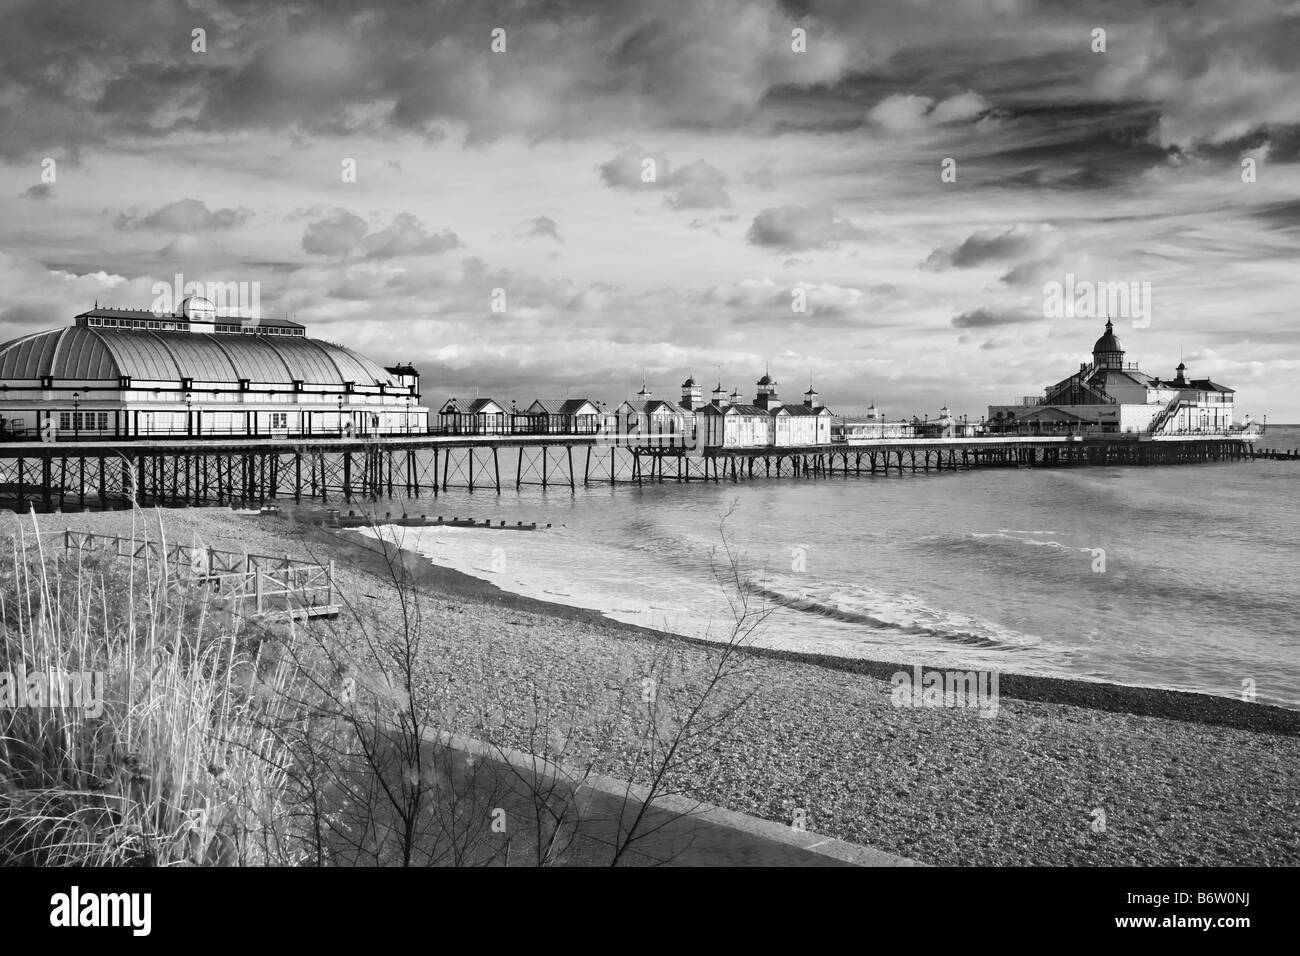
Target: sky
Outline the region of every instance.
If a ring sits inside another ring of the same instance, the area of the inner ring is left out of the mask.
[[[1237,390],[1238,413],[1300,422],[1300,329],[1294,319],[1300,280],[1300,2],[1129,3],[1089,0],[662,0],[313,3],[0,1],[0,340],[63,325],[93,305],[149,309],[157,282],[257,282],[263,316],[295,318],[311,335],[356,348],[384,364],[415,363],[429,404],[455,397],[590,397],[616,404],[642,388],[673,399],[687,376],[753,397],[755,380],[769,368],[783,399],[798,401],[811,382],[834,411],[853,413],[874,402],[891,418],[951,410],[974,417],[1067,376],[1088,358],[1107,309],[1052,307],[1050,284],[1124,283],[1144,294],[1113,320],[1130,362],[1168,378],[1178,364]]]

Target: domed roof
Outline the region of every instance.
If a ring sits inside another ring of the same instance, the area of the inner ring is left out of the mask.
[[[1122,352],[1123,348],[1118,339],[1113,332],[1113,324],[1108,318],[1105,328],[1105,332],[1096,342],[1093,348],[1093,353]]]
[[[74,326],[26,335],[0,346],[0,380],[78,379],[115,381],[123,376],[139,380],[177,381],[183,378],[206,382],[235,383],[242,379],[265,383],[288,383],[297,379],[309,385],[341,386],[348,381],[359,385],[398,384],[391,374],[367,357],[339,345],[303,337],[107,329]]]
[[[682,384],[682,388],[694,388],[697,384],[692,375]]]
[[[760,386],[767,386],[776,384],[766,372],[757,382],[756,384]]]
[[[181,304],[180,312],[185,318],[195,321],[212,321],[216,316],[216,306],[212,301],[202,296],[191,296],[184,299]]]

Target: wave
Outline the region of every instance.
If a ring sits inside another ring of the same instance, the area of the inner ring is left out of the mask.
[[[924,637],[981,649],[1017,651],[1037,646],[1040,642],[1037,638],[1010,630],[994,623],[931,608],[906,595],[888,596],[852,585],[820,586],[815,593],[804,587],[783,589],[772,582],[750,580],[746,583],[750,592],[785,608],[904,637]]]

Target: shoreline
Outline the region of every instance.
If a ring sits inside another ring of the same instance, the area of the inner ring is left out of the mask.
[[[1279,705],[1249,702],[1228,697],[1164,688],[1042,676],[1000,671],[999,695],[1025,701],[1087,708],[1136,716],[1145,716],[1291,736],[1300,734],[1300,710]],[[405,551],[423,562],[417,573],[420,584],[431,591],[582,623],[596,623],[648,639],[678,641],[701,647],[716,646],[716,642],[620,621],[602,612],[517,594],[481,578],[433,563],[422,554]],[[896,662],[745,645],[742,652],[753,656],[810,665],[887,681],[899,671],[910,673],[919,662]],[[335,531],[309,524],[323,545],[332,537],[346,553],[366,553],[371,559],[379,552],[369,544],[376,540],[351,529]],[[952,669],[921,661],[922,669]]]
[[[1175,691],[1006,674],[994,720],[956,708],[893,706],[888,676],[905,665],[749,647],[744,669],[756,695],[710,752],[706,765],[681,772],[673,786],[693,798],[781,824],[805,814],[808,831],[924,862],[943,865],[1300,865],[1300,714],[1285,708]],[[711,643],[612,620],[601,613],[511,594],[486,581],[438,566],[411,551],[389,551],[413,573],[425,629],[420,671],[442,703],[488,700],[501,711],[487,728],[460,713],[447,723],[452,731],[476,738],[481,730],[519,750],[527,746],[531,701],[545,700],[556,716],[591,714],[608,688],[633,686],[657,656],[669,657],[688,682],[707,670]],[[159,512],[170,541],[188,541],[191,533],[213,546],[334,561],[346,617],[383,634],[401,631],[395,590],[374,540],[354,531],[336,533],[289,518],[204,508]],[[42,516],[41,526],[129,534],[130,512]],[[606,775],[635,779],[637,772],[617,747],[604,753]]]

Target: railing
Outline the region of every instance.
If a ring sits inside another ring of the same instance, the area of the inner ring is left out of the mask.
[[[1149,425],[1148,433],[1153,435],[1160,434],[1163,427],[1168,421],[1179,409],[1182,405],[1182,399],[1176,396],[1168,402],[1166,406],[1154,417],[1150,426]]]
[[[171,544],[164,547],[158,542],[68,530],[61,532],[42,532],[42,536],[60,536],[66,553],[105,549],[114,556],[149,561],[172,570],[182,578],[240,599],[253,600],[256,614],[261,615],[271,610],[288,611],[291,615],[310,617],[338,613],[334,600],[334,561],[322,565],[289,558],[229,551],[193,545]]]
[[[309,432],[298,429],[260,423],[256,434],[240,426],[204,426],[201,430],[187,429],[183,426],[150,426],[147,431],[127,435],[115,434],[113,429],[74,428],[60,429],[54,434],[57,442],[129,441],[168,440],[182,438],[196,441],[230,439],[246,440],[363,438],[382,435],[388,437],[417,436],[436,433],[436,429],[397,425],[386,427],[365,426],[321,427]],[[40,438],[39,428],[0,429],[0,441],[25,441],[38,442]]]

